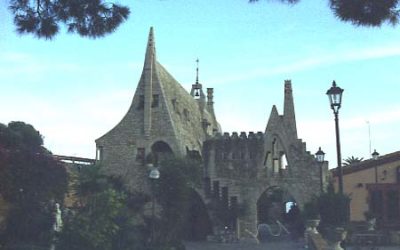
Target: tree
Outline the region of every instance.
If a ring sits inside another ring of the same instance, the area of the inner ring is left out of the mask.
[[[148,226],[142,216],[144,204],[149,201],[148,197],[142,194],[130,193],[126,190],[119,179],[111,176],[104,175],[100,166],[96,165],[82,168],[79,175],[76,189],[79,200],[71,214],[65,218],[63,231],[60,233],[57,249],[64,250],[107,250],[111,249],[128,250],[142,250],[147,249],[147,240],[149,236]]]
[[[124,6],[102,0],[10,0],[9,8],[14,16],[14,23],[19,34],[34,34],[37,38],[52,39],[59,31],[61,25],[65,25],[69,33],[77,33],[82,37],[97,38],[106,35],[115,31],[117,27],[127,19],[130,12],[128,8]]]
[[[347,225],[349,221],[350,217],[350,202],[351,200],[349,196],[345,194],[335,193],[334,188],[332,183],[330,183],[327,188],[327,192],[322,193],[318,198],[319,209],[321,218],[321,225],[324,226],[336,227],[340,226],[342,227]]]
[[[349,22],[357,26],[381,26],[383,23],[388,22],[393,25],[397,25],[399,21],[400,13],[399,4],[400,6],[399,0],[329,0],[329,5],[332,11],[336,17],[345,22]],[[283,3],[290,4],[295,4],[301,1],[299,0],[276,0]],[[257,2],[260,0],[249,0],[249,2]]]
[[[14,17],[14,22],[17,32],[21,34],[32,34],[39,38],[50,39],[57,35],[61,26],[66,26],[68,33],[76,33],[83,37],[96,38],[102,37],[115,31],[129,16],[130,12],[129,8],[115,3],[102,0],[9,0],[9,7]],[[399,9],[399,0],[328,0],[330,8],[336,17],[345,22],[349,22],[357,26],[381,26],[383,23],[388,22],[393,25],[397,25],[399,21],[400,10]],[[301,0],[275,0],[287,4],[296,4]],[[261,0],[247,0],[252,4]]]
[[[168,245],[176,247],[180,247],[182,238],[184,234],[185,223],[188,219],[188,215],[191,204],[191,197],[194,187],[199,187],[201,180],[201,166],[199,161],[187,158],[183,158],[183,159],[171,157],[160,162],[160,178],[155,188],[157,200],[162,207],[161,218],[159,222],[158,243],[164,246]]]
[[[350,216],[350,202],[351,200],[349,196],[345,194],[335,193],[334,188],[332,183],[330,183],[327,188],[327,192],[324,192],[319,195],[314,197],[304,205],[303,214],[304,219],[314,219],[319,218],[321,219],[320,228],[320,232],[326,236],[330,236],[333,228],[340,227],[345,227],[348,225]]]
[[[343,166],[349,166],[353,164],[361,162],[363,160],[362,156],[361,158],[352,156],[350,157],[349,157],[345,159],[344,160]]]
[[[6,126],[0,123],[0,191],[1,195],[11,206],[6,222],[6,229],[2,236],[5,243],[9,245],[27,243],[25,244],[47,245],[50,243],[53,223],[54,219],[53,213],[54,209],[54,202],[63,203],[65,193],[67,189],[67,175],[64,167],[57,161],[53,158],[51,153],[47,149],[43,147],[43,140],[40,134],[33,126],[20,122],[11,122]]]

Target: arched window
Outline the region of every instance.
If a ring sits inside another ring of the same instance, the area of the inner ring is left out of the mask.
[[[287,158],[285,153],[284,152],[281,156],[280,161],[280,168],[283,169],[287,169],[288,165]]]
[[[96,152],[96,160],[101,161],[103,160],[103,152],[104,154],[103,150],[103,146],[98,146]]]
[[[147,162],[151,162],[154,164],[156,164],[163,158],[173,155],[173,152],[170,146],[166,143],[162,141],[156,141],[151,147],[151,152],[147,157]]]

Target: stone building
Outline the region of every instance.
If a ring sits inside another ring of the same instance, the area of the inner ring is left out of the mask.
[[[284,81],[284,106],[283,115],[279,114],[277,108],[273,106],[265,132],[222,134],[214,112],[213,88],[208,88],[205,95],[197,76],[189,94],[157,60],[153,30],[151,27],[148,40],[143,71],[130,107],[127,113],[115,127],[96,141],[97,151],[97,158],[104,166],[109,174],[122,176],[129,188],[146,192],[148,171],[146,163],[151,162],[155,163],[162,154],[171,153],[178,156],[196,155],[204,161],[204,184],[202,189],[196,191],[208,210],[214,232],[227,224],[236,229],[240,237],[246,236],[246,232],[255,232],[258,223],[271,221],[273,210],[271,206],[277,203],[279,208],[275,220],[280,219],[285,211],[283,206],[290,204],[302,205],[321,190],[320,184],[321,168],[323,177],[327,174],[327,163],[320,166],[313,155],[306,150],[306,145],[297,135],[295,113],[291,80]],[[216,212],[212,209],[216,203],[235,215],[233,220],[221,221]]]
[[[201,85],[198,81],[194,84],[190,95],[167,71],[157,60],[153,31],[152,27],[148,38],[143,71],[130,107],[127,113],[115,127],[96,141],[97,151],[96,158],[101,160],[109,173],[125,177],[128,186],[138,190],[143,190],[146,186],[147,169],[143,166],[148,158],[157,158],[158,154],[172,152],[176,155],[184,156],[189,152],[200,154],[203,142],[215,132],[221,131],[215,117],[213,107],[213,88],[207,89],[207,98],[204,93]]]

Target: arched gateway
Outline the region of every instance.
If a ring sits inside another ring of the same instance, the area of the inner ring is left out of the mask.
[[[193,193],[191,203],[200,205],[192,209],[203,208],[192,214],[187,223],[187,237],[192,239],[203,238],[209,233],[217,234],[220,230],[225,229],[236,232],[239,237],[246,237],[255,232],[258,224],[268,220],[272,209],[271,197],[268,190],[282,190],[283,194],[289,194],[300,208],[316,193],[320,191],[320,168],[313,155],[307,151],[305,143],[297,137],[297,132],[291,81],[287,80],[284,84],[284,108],[282,116],[278,113],[277,108],[273,106],[265,132],[222,134],[214,112],[214,93],[212,87],[203,92],[203,86],[200,82],[198,68],[195,82],[189,94],[168,72],[157,60],[153,29],[150,28],[142,74],[136,89],[131,105],[122,120],[106,134],[96,140],[97,152],[97,160],[101,161],[107,173],[122,176],[129,188],[136,191],[148,192],[148,163],[156,163],[162,155],[172,153],[179,157],[187,156],[203,160],[203,174],[204,182],[202,188]],[[324,164],[323,177],[327,172],[327,164]],[[203,226],[200,218],[210,222]],[[262,210],[265,205],[267,211]]]

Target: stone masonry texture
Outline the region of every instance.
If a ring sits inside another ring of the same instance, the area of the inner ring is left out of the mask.
[[[117,125],[96,141],[99,162],[108,174],[121,176],[129,188],[133,191],[148,192],[148,175],[149,171],[145,157],[152,153],[155,144],[161,142],[169,147],[175,156],[186,156],[188,152],[197,152],[203,159],[203,176],[205,180],[203,189],[197,191],[207,205],[210,193],[221,193],[224,187],[229,202],[233,198],[241,205],[248,208],[238,218],[239,227],[243,236],[246,229],[255,232],[257,224],[257,201],[266,190],[277,187],[283,190],[286,198],[294,201],[301,206],[320,191],[320,177],[319,166],[314,156],[306,150],[306,145],[297,135],[292,85],[290,80],[284,81],[284,111],[282,116],[273,105],[265,131],[256,133],[251,132],[227,133],[221,134],[221,130],[214,113],[214,101],[212,89],[208,90],[207,106],[203,97],[197,100],[182,87],[157,60],[153,29],[151,28],[147,45],[143,71],[131,104],[127,113]],[[327,164],[325,164],[323,173],[327,173]],[[200,83],[193,87],[203,87]],[[221,190],[212,190],[217,187]]]

